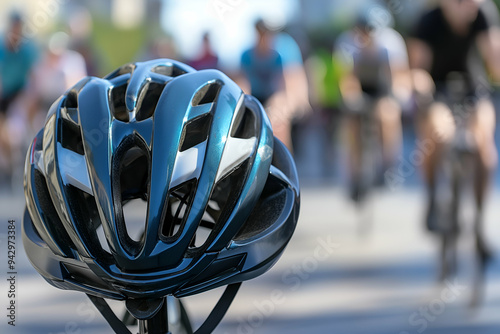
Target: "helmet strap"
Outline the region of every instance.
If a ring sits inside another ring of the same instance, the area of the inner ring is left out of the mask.
[[[115,332],[117,334],[131,334],[127,327],[116,315],[109,306],[107,302],[102,298],[87,294],[88,297],[94,305],[99,311]]]
[[[241,285],[241,281],[227,286],[224,292],[210,314],[204,322],[193,334],[208,334],[213,332],[224,316],[229,308]]]
[[[218,325],[226,313],[235,297],[241,285],[241,282],[228,285],[217,303],[205,321],[193,334],[208,334],[213,332],[213,331]],[[115,332],[117,334],[131,334],[130,330],[127,327],[116,315],[111,309],[105,299],[87,294],[88,297],[99,311]],[[154,321],[146,320],[146,324],[155,325],[155,326],[166,321],[167,313],[160,311],[154,317]],[[169,334],[168,330],[166,331],[157,331],[150,328],[147,333],[156,334]],[[166,319],[159,319],[158,316],[162,316]]]

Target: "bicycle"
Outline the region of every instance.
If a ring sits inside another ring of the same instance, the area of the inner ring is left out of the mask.
[[[441,224],[436,227],[440,240],[440,259],[441,265],[439,277],[441,281],[456,273],[458,265],[457,246],[460,229],[460,213],[462,194],[466,181],[478,182],[475,180],[468,180],[468,176],[472,175],[477,177],[478,173],[479,150],[468,127],[468,122],[474,111],[472,107],[466,103],[468,89],[464,77],[459,73],[454,73],[449,76],[445,85],[445,98],[450,108],[453,117],[455,128],[455,133],[444,154],[441,169],[444,192],[441,196],[436,196],[442,200],[438,204],[436,221]],[[481,237],[482,203],[476,203],[476,210],[474,220],[474,230],[476,242],[475,248],[477,263],[477,269],[474,277],[472,297],[470,302],[471,306],[476,306],[479,302],[484,284],[484,275],[491,255],[484,244]]]
[[[381,169],[383,165],[380,128],[373,111],[375,103],[375,99],[364,93],[362,98],[354,103],[345,103],[346,115],[352,123],[354,136],[350,139],[354,141],[358,155],[351,159],[351,182],[350,197],[360,214],[359,233],[364,234],[372,223],[373,217],[373,206],[371,205],[371,194],[373,189],[383,184]],[[349,153],[356,155],[356,152]]]

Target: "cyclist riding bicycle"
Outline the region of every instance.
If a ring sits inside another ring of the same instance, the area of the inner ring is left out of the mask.
[[[272,31],[261,18],[255,24],[255,29],[257,33],[257,37],[256,44],[251,48],[245,51],[241,56],[241,69],[248,83],[251,94],[257,98],[262,105],[266,106],[270,98],[279,91],[284,88],[283,65],[282,59],[279,53],[272,47]]]
[[[402,133],[401,124],[401,101],[408,99],[411,84],[409,73],[408,58],[404,41],[396,31],[389,27],[391,16],[385,8],[378,6],[373,6],[365,9],[359,17],[354,28],[342,34],[336,42],[334,61],[343,58],[346,71],[340,81],[340,87],[344,109],[347,114],[347,127],[348,135],[349,165],[351,173],[351,197],[356,201],[362,200],[369,185],[362,175],[364,166],[363,159],[363,137],[368,135],[362,125],[363,118],[367,118],[379,128],[379,137],[382,159],[380,166],[370,166],[371,170],[376,168],[377,182],[384,183],[384,172],[394,164],[400,149]]]
[[[234,82],[217,70],[196,71],[187,65],[166,59],[124,65],[104,78],[86,77],[55,101],[49,111],[44,125],[33,141],[26,158],[25,181],[26,210],[23,221],[23,243],[30,263],[54,287],[85,292],[117,333],[130,333],[105,302],[104,298],[125,301],[128,312],[139,321],[141,334],[169,334],[167,316],[168,298],[189,296],[223,286],[227,288],[206,321],[195,333],[210,333],[221,320],[242,282],[262,274],[274,265],[283,252],[294,231],[298,217],[299,203],[298,178],[293,160],[285,145],[275,138],[262,105],[253,97],[245,94]],[[131,223],[125,214],[128,203],[135,200],[144,201],[148,207],[140,222]],[[143,231],[139,238],[131,232],[138,229]]]
[[[475,233],[477,249],[482,261],[487,261],[491,255],[482,233],[482,213],[491,175],[497,164],[497,152],[494,140],[495,122],[495,112],[490,96],[490,87],[488,82],[484,64],[488,73],[496,79],[500,78],[500,56],[496,42],[493,38],[497,29],[489,20],[490,13],[486,13],[483,6],[492,5],[489,1],[469,0],[440,0],[438,7],[425,14],[418,23],[413,39],[410,43],[410,60],[415,71],[414,82],[419,104],[418,131],[421,141],[425,141],[431,148],[424,156],[422,167],[427,188],[428,198],[426,224],[429,230],[456,234],[458,230],[458,217],[456,213],[444,225],[437,206],[437,172],[443,162],[444,151],[451,145],[459,145],[464,149],[473,149],[476,168],[473,180],[476,211],[475,218]],[[463,124],[463,130],[458,130]]]

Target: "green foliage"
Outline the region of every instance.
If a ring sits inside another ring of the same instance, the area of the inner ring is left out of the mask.
[[[137,28],[124,30],[116,27],[109,21],[94,19],[93,36],[92,36],[95,46],[102,57],[101,71],[105,74],[126,63],[136,60],[137,56],[146,45],[147,41],[147,29],[144,25]]]

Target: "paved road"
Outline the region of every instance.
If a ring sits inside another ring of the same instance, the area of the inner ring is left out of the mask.
[[[471,247],[470,240],[461,240],[462,259],[459,276],[443,285],[436,284],[435,244],[433,239],[420,227],[422,200],[419,189],[380,192],[373,196],[372,211],[360,216],[337,188],[306,187],[303,191],[301,217],[296,233],[280,262],[264,276],[244,284],[233,305],[216,333],[342,333],[366,334],[441,333],[445,334],[478,333],[500,333],[500,261],[496,260],[489,270],[484,305],[475,311],[468,308],[473,260],[468,254]],[[5,236],[6,228],[4,223],[0,229],[1,236],[0,269],[1,276],[0,293],[0,333],[15,334],[58,334],[62,333],[83,334],[110,333],[107,325],[93,310],[84,296],[78,293],[58,290],[46,284],[30,266],[20,244],[18,245],[17,310],[16,327],[6,326],[7,294]],[[189,298],[186,303],[195,323],[199,324],[222,291],[213,292]],[[500,193],[495,193],[491,199],[486,216],[488,238],[492,243],[500,239],[500,205]],[[23,205],[22,196],[3,196],[0,200],[0,219],[5,222],[8,218],[20,219]]]

